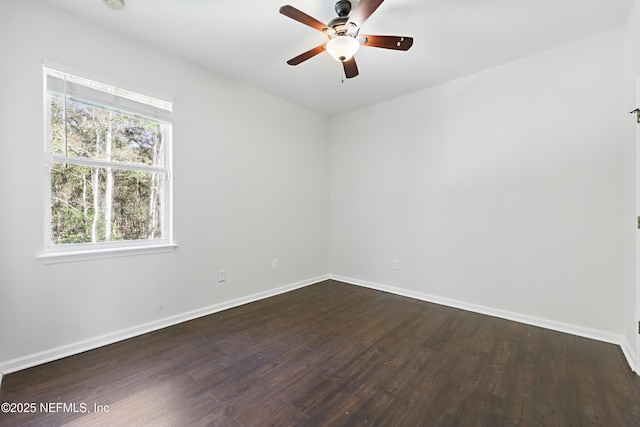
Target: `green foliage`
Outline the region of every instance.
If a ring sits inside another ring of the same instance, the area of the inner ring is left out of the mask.
[[[162,130],[160,125],[150,120],[126,115],[77,101],[68,101],[65,112],[63,99],[53,96],[51,106],[50,144],[53,153],[70,156],[69,163],[53,163],[51,173],[51,226],[52,242],[57,244],[149,239],[162,236],[161,211],[161,199],[163,179],[162,174],[119,168],[116,162],[111,168],[73,164],[73,158],[83,158],[142,165],[157,166],[162,165]],[[110,224],[104,224],[108,217],[112,218]],[[110,227],[110,235],[105,234]],[[111,179],[114,185],[109,185]]]

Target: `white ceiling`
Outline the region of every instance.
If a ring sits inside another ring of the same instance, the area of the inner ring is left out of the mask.
[[[361,28],[363,34],[414,36],[414,46],[406,52],[364,47],[356,55],[360,75],[353,79],[344,80],[342,66],[325,52],[295,67],[286,64],[287,60],[326,41],[325,35],[278,13],[282,5],[289,4],[326,23],[336,16],[334,9],[335,0],[127,0],[124,10],[118,12],[108,9],[101,0],[43,0],[105,27],[160,48],[207,68],[217,74],[237,80],[325,115],[332,116],[403,95],[582,38],[624,24],[634,0],[386,0]]]

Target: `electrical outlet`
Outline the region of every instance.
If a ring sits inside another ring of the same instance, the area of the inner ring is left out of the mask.
[[[278,259],[274,259],[272,262],[272,266],[273,270],[275,270],[279,269],[279,261]]]
[[[218,273],[218,282],[224,282],[226,279],[225,271],[223,270],[219,270]]]
[[[399,268],[399,260],[395,259],[394,259],[392,263],[392,267],[394,270],[398,270]]]

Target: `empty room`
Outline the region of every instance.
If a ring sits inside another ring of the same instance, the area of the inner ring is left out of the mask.
[[[640,0],[316,0],[312,1],[48,0],[0,0],[0,329],[0,426],[33,426],[270,426],[640,426],[640,155]]]

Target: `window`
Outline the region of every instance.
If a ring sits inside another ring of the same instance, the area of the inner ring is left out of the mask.
[[[45,263],[78,259],[172,250],[171,193],[171,103],[45,67],[45,110],[46,114],[45,175],[45,253],[40,257]]]

